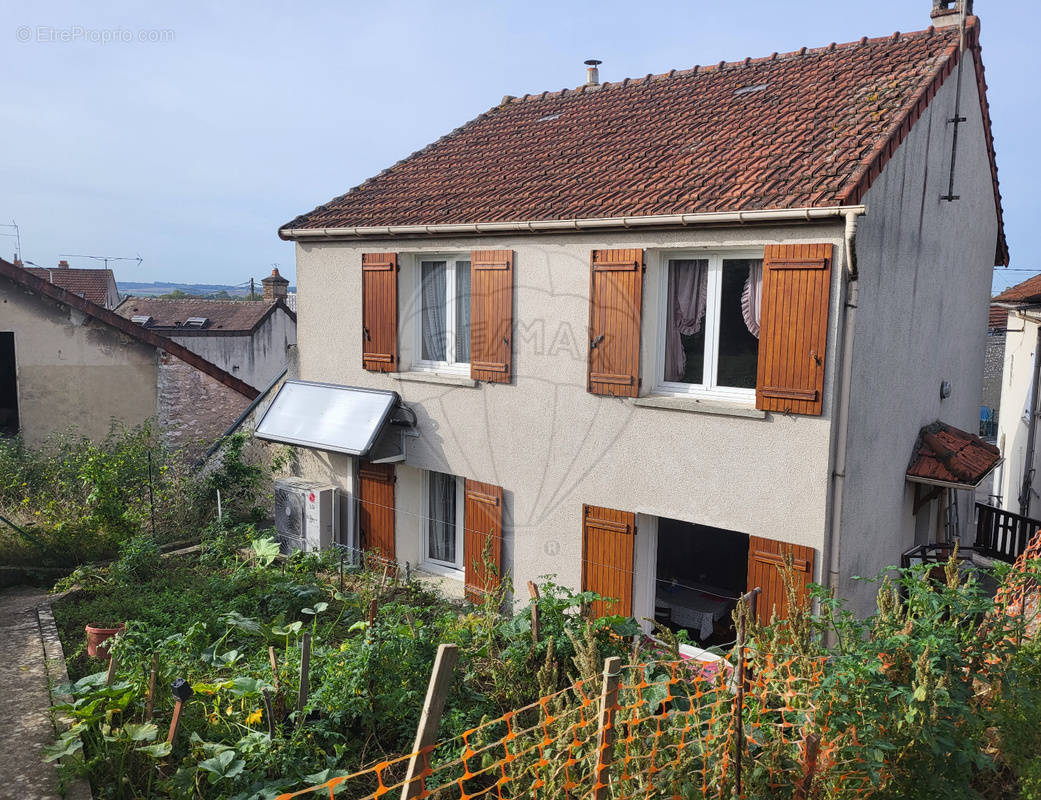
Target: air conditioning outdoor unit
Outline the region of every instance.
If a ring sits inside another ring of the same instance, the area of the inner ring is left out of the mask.
[[[337,487],[311,482],[297,478],[275,480],[275,523],[277,539],[282,553],[287,554],[295,549],[310,552],[327,549],[339,540],[340,499]]]

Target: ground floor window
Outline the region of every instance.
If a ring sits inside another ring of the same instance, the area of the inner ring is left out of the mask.
[[[675,631],[686,630],[691,639],[702,646],[723,645],[733,640],[732,612],[739,597],[746,592],[749,545],[749,538],[746,534],[660,517],[657,521],[657,539],[654,579],[654,615],[657,622]]]
[[[426,477],[426,529],[424,547],[424,560],[432,565],[459,570],[463,568],[462,518],[463,506],[461,495],[463,482],[455,476],[438,472],[427,472]]]
[[[10,332],[0,332],[0,435],[17,433],[19,429],[18,400],[14,343],[14,334]]]

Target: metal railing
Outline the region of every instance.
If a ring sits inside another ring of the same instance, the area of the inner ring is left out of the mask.
[[[973,548],[981,554],[996,559],[1012,563],[1024,552],[1030,539],[1041,529],[1041,522],[1015,513],[981,503],[976,503],[976,539]]]

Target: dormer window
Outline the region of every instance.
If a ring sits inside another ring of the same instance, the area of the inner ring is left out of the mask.
[[[208,318],[195,316],[195,317],[188,317],[184,323],[184,327],[197,328],[203,328],[208,326],[209,322]]]
[[[149,315],[135,315],[131,317],[131,322],[142,326],[143,327],[149,327],[153,322],[153,318]]]

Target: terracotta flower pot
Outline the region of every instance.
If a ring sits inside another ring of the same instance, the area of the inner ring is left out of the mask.
[[[113,628],[98,627],[88,624],[85,628],[87,639],[87,650],[88,656],[105,660],[109,660],[109,646],[105,642],[125,630],[125,624],[121,623]]]

